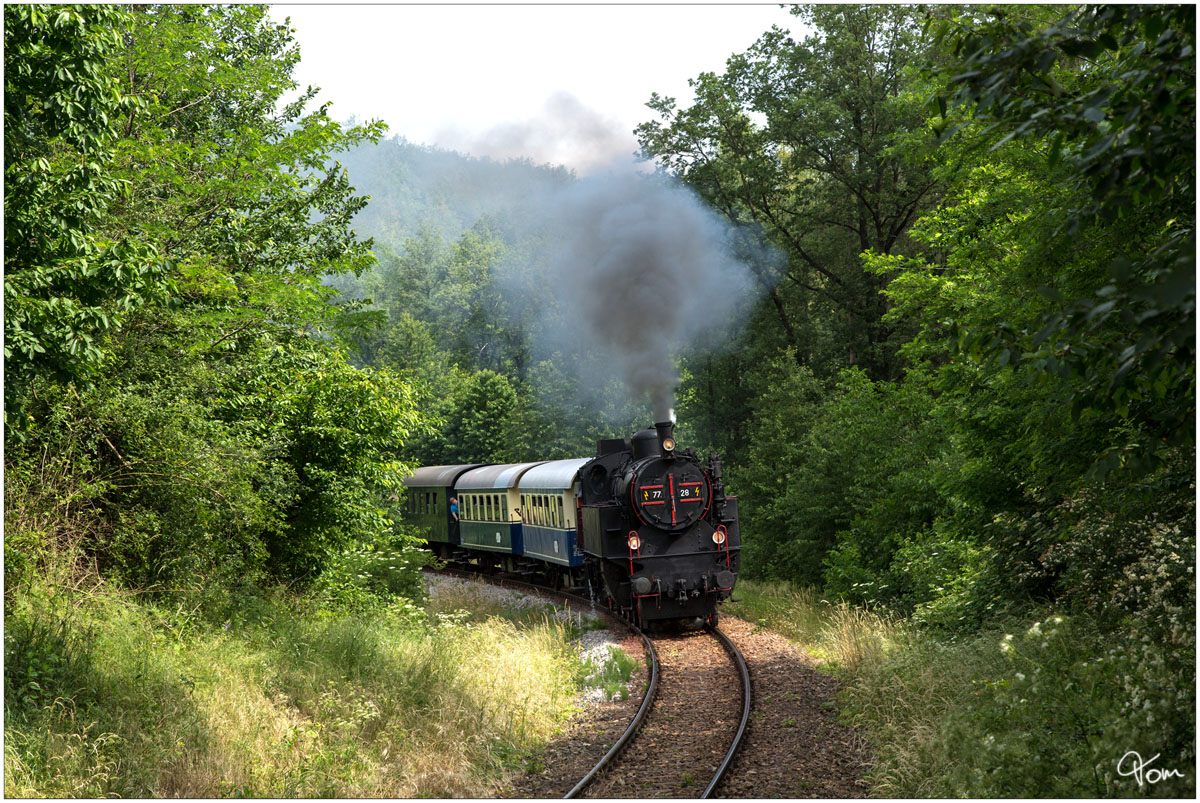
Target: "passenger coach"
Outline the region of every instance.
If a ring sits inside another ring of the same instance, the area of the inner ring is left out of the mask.
[[[439,557],[448,558],[454,549],[461,543],[459,523],[450,515],[449,501],[454,495],[455,482],[464,474],[485,464],[467,464],[421,467],[402,481],[407,490],[407,518],[414,524],[427,530],[426,536],[431,548]]]
[[[493,465],[476,468],[461,475],[455,487],[459,499],[461,544],[464,548],[492,553],[496,556],[495,562],[512,572],[518,569],[517,558],[522,557],[524,546],[520,502],[517,485],[522,475],[543,462]]]
[[[578,521],[577,494],[579,489],[578,472],[588,458],[551,461],[530,469],[519,480],[518,486],[524,535],[524,554],[532,558],[570,568],[583,566],[583,555],[578,536]]]

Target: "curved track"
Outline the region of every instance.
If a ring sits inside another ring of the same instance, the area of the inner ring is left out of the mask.
[[[710,797],[724,778],[746,732],[751,702],[749,670],[737,646],[717,629],[701,633],[655,637],[656,653],[662,655],[662,683],[649,714],[638,723],[638,733],[624,740],[625,755],[614,749],[567,795],[603,798]],[[733,688],[741,689],[740,701]]]
[[[610,764],[639,730],[656,696],[660,671],[659,660],[652,641],[640,629],[636,631],[643,639],[649,659],[650,680],[639,709],[628,727],[604,756],[571,790],[564,795],[564,799],[573,799],[593,782],[602,770]]]
[[[723,646],[733,659],[741,676],[743,705],[739,724],[731,746],[701,798],[710,797],[725,775],[743,740],[749,719],[751,708],[751,683],[749,669],[744,657],[734,642],[724,633],[717,629],[710,631],[721,641]]]
[[[648,659],[649,681],[641,705],[627,728],[598,762],[563,798],[570,800],[592,792],[599,779],[619,775],[622,785],[637,786],[639,782],[634,775],[647,768],[670,766],[676,769],[683,766],[701,768],[683,747],[677,760],[655,748],[654,761],[647,761],[640,754],[625,762],[619,760],[623,753],[641,732],[647,720],[654,718],[654,704],[658,698],[662,666],[655,644],[640,628],[613,615],[619,621],[642,638]],[[701,794],[690,791],[691,781],[681,794],[671,795],[668,789],[658,789],[658,796],[710,797],[721,782],[742,743],[747,728],[751,706],[751,684],[748,666],[738,647],[719,629],[711,628],[703,631],[715,639],[731,660],[740,690],[741,704],[737,712],[737,724],[729,741],[729,746]],[[508,578],[454,569],[443,569],[445,573],[564,598],[595,607],[592,601],[571,593]],[[684,735],[711,729],[710,709],[686,706],[699,722],[675,724],[673,714],[662,715],[671,725],[665,727]],[[701,675],[712,667],[685,663],[672,667],[672,680],[677,683],[676,670],[682,675]],[[660,643],[669,646],[674,654],[682,644],[703,634],[695,633],[685,636],[663,637]],[[603,794],[604,797],[646,796],[631,788],[628,795]],[[728,700],[730,685],[724,685],[719,698]],[[664,727],[663,723],[655,723],[660,732]],[[671,745],[680,745],[680,740],[672,740]]]

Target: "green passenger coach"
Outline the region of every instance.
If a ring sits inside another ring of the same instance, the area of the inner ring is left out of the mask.
[[[449,557],[451,553],[461,542],[460,522],[454,520],[451,515],[449,501],[454,494],[455,482],[464,474],[485,464],[468,464],[418,468],[411,476],[403,480],[407,493],[406,520],[426,530],[426,537],[432,550],[441,557]],[[462,500],[459,498],[459,519],[462,519]]]

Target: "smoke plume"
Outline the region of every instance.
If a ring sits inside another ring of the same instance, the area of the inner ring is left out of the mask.
[[[733,257],[727,224],[688,189],[662,176],[649,177],[627,170],[589,176],[555,193],[541,211],[546,239],[546,278],[559,294],[558,305],[573,316],[559,323],[574,330],[565,340],[583,344],[599,365],[583,366],[585,374],[619,371],[635,398],[649,398],[657,421],[668,420],[678,379],[675,362],[680,349],[704,333],[729,330],[736,310],[755,287],[749,268]]]
[[[531,119],[502,123],[476,135],[453,126],[442,127],[433,139],[442,146],[495,160],[530,159],[542,163],[569,165],[580,174],[585,174],[633,153],[637,147],[637,141],[613,120],[603,116],[568,92],[556,92],[548,98],[539,114]]]

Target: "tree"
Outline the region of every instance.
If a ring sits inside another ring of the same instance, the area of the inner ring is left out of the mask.
[[[1078,201],[1063,209],[1043,235],[1059,242],[1087,241],[1097,231],[1118,231],[1104,260],[1108,269],[1080,292],[1066,295],[1052,285],[1044,286],[1053,306],[1025,328],[1003,325],[967,334],[967,342],[1000,362],[1027,360],[1051,374],[1084,378],[1072,400],[1074,411],[1113,410],[1137,423],[1136,440],[1112,445],[1096,466],[1101,474],[1126,463],[1145,471],[1164,460],[1164,449],[1194,445],[1195,169],[1195,8],[1190,6],[1086,6],[1072,9],[1048,24],[1038,25],[1021,15],[998,11],[982,20],[952,14],[938,26],[937,35],[958,58],[951,101],[973,117],[967,123],[999,138],[996,146],[1011,140],[1039,142],[1050,170],[1063,163],[1066,182],[1081,193]]]
[[[165,264],[151,245],[128,233],[105,236],[100,219],[127,188],[112,165],[121,118],[136,109],[136,100],[124,95],[108,68],[122,48],[118,28],[123,15],[111,6],[19,6],[5,7],[5,407],[8,430],[20,436],[28,424],[23,414],[33,376],[48,372],[61,379],[89,379],[103,358],[103,335],[118,329],[129,311],[166,290]]]
[[[698,101],[687,110],[677,110],[675,100],[654,95],[648,105],[662,117],[636,129],[644,155],[685,180],[728,217],[749,240],[759,231],[787,256],[781,270],[758,260],[756,270],[780,328],[799,359],[829,376],[839,365],[860,364],[874,377],[891,377],[896,373],[890,327],[883,321],[882,282],[861,270],[859,254],[868,250],[889,254],[906,247],[905,234],[913,219],[937,197],[945,177],[937,170],[931,142],[918,136],[924,125],[922,87],[914,69],[926,58],[927,46],[920,34],[918,9],[899,6],[800,6],[792,11],[816,31],[799,43],[777,28],[764,35],[748,52],[730,57],[724,76],[706,73],[691,82]]]
[[[284,579],[312,578],[348,541],[390,539],[389,497],[399,493],[397,454],[411,434],[423,428],[410,385],[384,372],[350,368],[337,339],[355,308],[336,304],[323,276],[361,271],[372,263],[369,241],[359,241],[349,223],[365,202],[329,153],[381,135],[381,124],[344,128],[321,110],[304,111],[315,90],[277,111],[299,56],[286,25],[272,23],[264,6],[152,6],[105,10],[106,27],[121,34],[107,42],[98,82],[130,99],[108,120],[108,176],[128,189],[94,210],[88,224],[97,241],[139,241],[169,258],[170,293],[124,313],[124,327],[97,339],[104,382],[85,387],[37,369],[32,377],[30,443],[6,452],[6,466],[23,480],[38,474],[44,455],[72,455],[63,471],[74,484],[69,493],[101,514],[102,525],[90,529],[86,545],[101,566],[139,585],[209,578],[252,583],[265,569]]]

